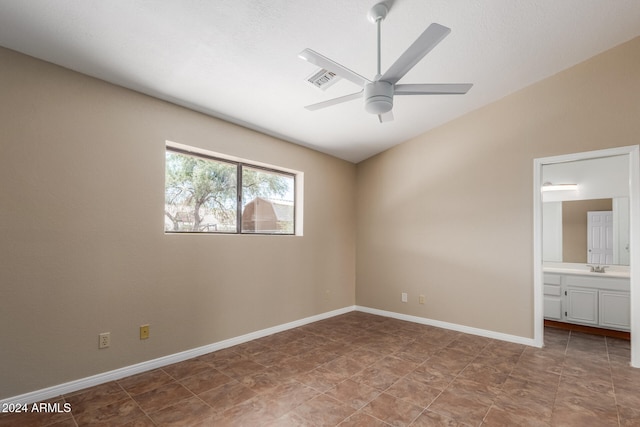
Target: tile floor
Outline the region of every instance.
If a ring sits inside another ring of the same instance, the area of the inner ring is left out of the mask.
[[[62,396],[49,402],[70,403],[71,414],[39,415],[0,415],[0,426],[290,426],[560,426],[640,426],[640,369],[629,368],[630,343],[623,340],[547,328],[545,332],[545,349],[539,349],[358,312],[351,313],[300,327],[159,369]]]

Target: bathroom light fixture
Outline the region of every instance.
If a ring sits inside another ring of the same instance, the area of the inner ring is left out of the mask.
[[[541,191],[545,192],[548,191],[575,191],[579,188],[577,184],[553,184],[550,182],[545,182],[542,186]]]

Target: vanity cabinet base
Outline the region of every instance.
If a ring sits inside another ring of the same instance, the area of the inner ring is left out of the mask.
[[[544,273],[544,319],[575,324],[625,331],[630,331],[630,302],[629,279],[605,277],[600,278],[586,277],[578,275]]]

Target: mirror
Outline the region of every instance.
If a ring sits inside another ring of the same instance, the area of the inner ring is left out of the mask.
[[[612,247],[612,262],[599,264],[616,265],[629,265],[629,168],[627,156],[613,156],[600,158],[553,164],[545,164],[542,168],[542,182],[553,184],[576,184],[578,189],[542,192],[543,261],[588,264],[588,242],[587,211],[611,211],[613,225],[608,230],[606,238]]]

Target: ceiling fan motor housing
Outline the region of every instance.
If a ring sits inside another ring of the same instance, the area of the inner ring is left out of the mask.
[[[378,115],[383,114],[391,110],[393,106],[393,97],[394,89],[393,84],[385,81],[374,81],[374,82],[366,84],[364,88],[365,110],[370,113]]]

